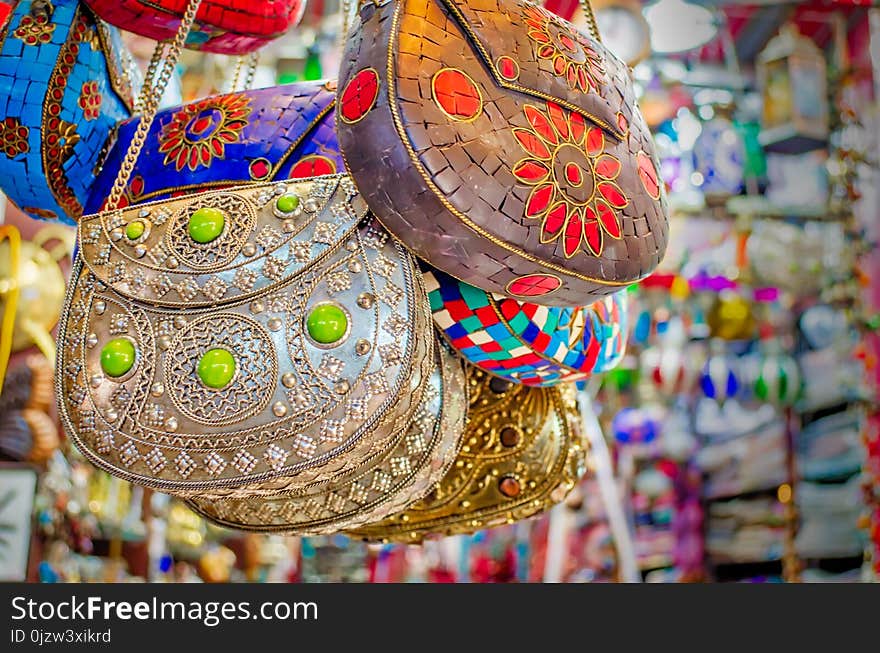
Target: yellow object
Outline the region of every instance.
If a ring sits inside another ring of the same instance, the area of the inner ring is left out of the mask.
[[[718,297],[707,315],[707,322],[710,328],[712,337],[721,338],[725,340],[747,340],[753,336],[756,325],[751,303],[740,295],[734,294],[730,295],[722,295]]]
[[[2,320],[0,320],[0,395],[2,390],[12,346],[13,336],[20,293],[19,276],[21,253],[21,240],[19,230],[15,227],[10,225],[0,226],[0,243],[9,240],[8,257],[0,258],[0,264],[4,259],[8,260],[7,275],[3,274],[0,267],[0,294],[6,297]]]
[[[20,241],[18,262],[12,261],[10,257],[0,255],[0,294],[3,294],[3,279],[14,279],[19,293],[17,312],[14,316],[14,328],[11,335],[11,351],[20,351],[36,345],[51,362],[55,359],[55,345],[51,333],[61,313],[65,291],[65,277],[58,263],[61,259],[70,255],[73,248],[74,230],[57,225],[52,225],[39,230],[31,241]],[[60,242],[49,249],[42,247],[54,239]]]
[[[568,385],[550,388],[532,388],[507,382],[472,368],[469,372],[470,407],[461,450],[455,463],[443,479],[425,498],[386,520],[349,531],[351,536],[373,541],[418,542],[430,535],[466,534],[533,516],[564,500],[585,470],[585,451],[587,447],[573,389]]]

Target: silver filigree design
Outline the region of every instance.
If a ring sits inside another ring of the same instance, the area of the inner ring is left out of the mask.
[[[256,221],[256,210],[252,203],[238,194],[220,192],[194,195],[193,201],[177,212],[173,224],[166,233],[166,245],[181,261],[197,270],[204,271],[214,270],[230,264],[241,250]],[[189,236],[188,227],[190,217],[201,208],[216,208],[224,213],[224,229],[217,238],[207,243],[198,243]]]
[[[165,359],[165,375],[169,394],[176,407],[191,420],[208,425],[221,425],[244,419],[261,411],[270,400],[277,378],[277,356],[270,337],[264,328],[253,319],[234,314],[207,315],[191,322],[175,338]],[[208,388],[200,380],[196,371],[198,363],[204,353],[215,348],[228,350],[235,360],[236,372],[231,382],[223,389]]]

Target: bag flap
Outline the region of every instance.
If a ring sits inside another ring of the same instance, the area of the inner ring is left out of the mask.
[[[622,139],[630,121],[634,99],[628,67],[607,50],[602,44],[552,13],[525,0],[440,0],[460,25],[477,53],[500,86],[546,100],[580,113],[614,137]]]
[[[235,186],[248,183],[343,172],[344,168],[332,127],[334,120],[335,82],[307,82],[215,96],[160,111],[156,116],[137,161],[126,192],[126,202],[131,204],[160,199],[186,191]],[[86,213],[98,213],[109,194],[129,143],[139,123],[139,119],[133,119],[119,126],[119,134],[99,173],[86,206]]]
[[[326,251],[353,232],[368,210],[347,174],[205,192],[82,218],[78,226],[81,257],[97,279],[128,299],[158,306],[186,308],[207,307],[244,299],[285,283],[321,258]]]

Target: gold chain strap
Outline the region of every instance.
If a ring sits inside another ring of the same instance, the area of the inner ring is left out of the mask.
[[[259,52],[254,52],[247,55],[242,55],[238,57],[230,89],[230,92],[249,89],[253,83],[259,59]],[[244,72],[244,84],[240,86],[243,70]]]
[[[162,60],[163,52],[170,41],[162,41],[157,44],[154,50],[143,80],[142,88],[135,102],[133,113],[140,113],[143,109],[148,98],[151,92],[157,70]]]
[[[115,211],[122,197],[154,119],[162,96],[172,74],[196,16],[201,0],[190,0],[174,39],[170,42],[168,52],[163,61],[156,83],[145,89],[142,94],[143,102],[141,118],[128,149],[108,198],[105,211]],[[164,42],[157,45],[157,51],[164,49]]]
[[[580,0],[580,7],[588,30],[591,36],[597,41],[601,42],[601,36],[599,30],[598,25],[590,0]]]

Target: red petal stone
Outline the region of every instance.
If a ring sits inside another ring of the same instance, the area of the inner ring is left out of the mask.
[[[548,294],[554,291],[560,287],[561,281],[557,278],[553,276],[540,274],[533,274],[520,277],[511,282],[508,287],[508,291],[510,294],[522,297],[536,297]]]
[[[649,196],[656,200],[660,198],[660,187],[656,169],[650,157],[644,152],[640,152],[637,156],[638,170],[642,183]]]
[[[586,147],[587,153],[591,156],[596,156],[604,151],[605,139],[604,134],[601,129],[597,127],[593,127],[587,132],[586,141]]]
[[[482,100],[476,84],[462,71],[455,69],[444,69],[433,78],[432,86],[435,102],[451,117],[464,120],[471,119],[478,115],[482,109]]]
[[[588,77],[584,68],[580,66],[577,71],[578,77],[578,84],[583,92],[588,92],[591,85]]]
[[[576,52],[576,45],[574,40],[571,36],[564,34],[560,34],[559,41],[565,48],[571,52]]]
[[[333,174],[337,171],[335,162],[325,157],[317,155],[312,155],[303,158],[292,167],[289,176],[292,179],[299,179],[317,176]]]
[[[554,195],[554,186],[551,184],[544,184],[546,185],[536,187],[531,193],[526,205],[526,210],[525,215],[528,217],[537,217],[546,211],[552,200]]]
[[[549,170],[545,165],[538,161],[527,159],[516,165],[513,170],[513,174],[522,181],[532,184],[538,183],[544,179],[549,175]]]
[[[130,186],[130,191],[132,195],[136,197],[141,195],[143,193],[145,184],[143,177],[137,174],[131,181]]]
[[[550,37],[545,32],[536,30],[529,30],[528,36],[533,40],[539,43],[550,43]]]
[[[601,200],[596,200],[596,209],[598,214],[598,218],[605,231],[610,236],[616,239],[621,237],[621,230],[617,214],[611,207]]]
[[[568,182],[574,186],[580,186],[583,180],[583,174],[581,169],[576,163],[568,163],[565,167],[565,176]]]
[[[563,55],[557,55],[554,60],[553,63],[554,70],[557,75],[561,75],[565,72],[566,68],[567,61]]]
[[[524,149],[530,154],[540,159],[549,159],[551,154],[546,144],[531,131],[524,129],[514,129],[514,135]]]
[[[524,113],[537,134],[550,144],[555,145],[559,143],[556,133],[547,117],[535,107],[528,105],[524,109]]]
[[[576,144],[580,144],[586,131],[586,126],[585,121],[582,115],[577,113],[570,113],[570,120],[571,136],[570,140]]]
[[[569,64],[566,73],[566,78],[569,88],[574,89],[578,88],[578,67],[573,64]]]
[[[629,128],[629,124],[627,119],[623,113],[618,113],[617,118],[618,126],[621,132],[626,133]]]
[[[569,257],[573,256],[578,250],[581,242],[583,225],[583,219],[579,209],[573,209],[569,216],[568,223],[565,229],[564,239],[563,243],[565,255]]]
[[[561,138],[564,140],[568,140],[570,134],[569,125],[564,110],[558,105],[552,102],[548,102],[548,113],[552,122]]]
[[[583,228],[584,237],[590,249],[596,256],[601,255],[603,247],[603,241],[602,232],[594,211],[589,206],[586,210],[586,220],[584,221]]]
[[[617,159],[609,155],[603,155],[596,163],[595,169],[597,174],[606,179],[613,179],[617,177],[621,169],[621,164]]]
[[[564,203],[560,202],[551,208],[544,220],[542,227],[542,234],[541,236],[542,242],[550,242],[556,239],[565,223],[567,207]]]
[[[508,56],[503,56],[498,59],[497,65],[500,76],[509,81],[517,79],[519,75],[519,66],[515,60]]]
[[[350,79],[339,99],[340,112],[343,119],[348,122],[356,122],[360,120],[372,109],[379,92],[379,79],[376,71],[368,68],[360,71]]]
[[[598,184],[598,189],[600,193],[608,202],[613,208],[623,208],[628,205],[629,201],[625,196],[620,188],[614,182],[602,182]]]

